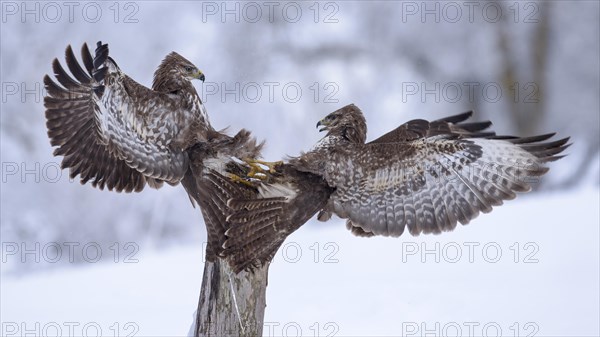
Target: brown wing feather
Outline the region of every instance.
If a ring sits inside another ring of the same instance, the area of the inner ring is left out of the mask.
[[[560,158],[559,154],[566,149],[568,138],[543,143],[550,135],[545,135],[527,138],[495,137],[504,139],[469,138],[467,134],[458,134],[451,129],[445,134],[439,134],[396,143],[374,142],[364,145],[355,145],[347,152],[331,159],[337,165],[328,179],[329,183],[338,188],[332,197],[336,213],[352,222],[353,227],[360,227],[364,232],[387,236],[400,236],[406,227],[413,236],[422,233],[438,233],[455,229],[457,221],[466,225],[481,212],[488,213],[495,207],[516,196],[515,192],[528,192],[531,188],[531,182],[549,170],[542,164]],[[420,122],[408,123],[410,130],[417,130],[423,135],[431,135],[431,128]],[[361,173],[356,175],[358,166]]]
[[[180,181],[188,167],[187,149],[196,142],[206,140],[207,132],[212,131],[207,119],[206,112],[192,84],[179,73],[162,72],[171,80],[180,84],[180,90],[173,93],[152,90],[139,84],[123,73],[109,56],[108,45],[98,42],[94,58],[85,43],[81,51],[83,67],[78,62],[70,46],[66,50],[65,59],[70,75],[56,58],[52,65],[57,83],[47,76],[43,79],[48,93],[45,101],[48,132],[52,145],[59,146],[55,154],[65,156],[62,166],[71,168],[71,178],[80,175],[82,182],[91,181],[94,186],[128,192],[142,190],[146,183],[155,188],[160,187],[164,181],[174,185]],[[163,70],[178,67],[178,60],[185,60],[173,52],[158,68]]]
[[[410,121],[367,144],[346,141],[341,137],[323,142],[326,146],[318,147],[293,162],[301,168],[310,172],[323,174],[329,185],[337,188],[332,195],[329,208],[321,213],[321,218],[326,219],[331,210],[343,218],[348,218],[347,227],[354,233],[361,236],[381,235],[400,236],[406,228],[414,235],[452,230],[458,222],[466,224],[481,212],[487,213],[506,200],[515,198],[515,192],[525,192],[531,189],[531,181],[547,172],[544,163],[562,158],[558,154],[566,149],[568,138],[546,143],[552,134],[523,138],[508,136],[496,136],[495,132],[486,130],[491,126],[491,121],[467,122],[473,112],[468,112],[429,122],[421,119]],[[359,122],[363,120],[359,110],[352,110],[344,116],[345,121]],[[353,128],[352,124],[334,124],[338,128],[329,132],[340,134],[339,128]]]
[[[132,168],[149,178],[166,181],[176,185],[183,177],[188,167],[188,157],[185,150],[196,141],[204,140],[208,128],[205,120],[201,115],[199,99],[189,80],[176,96],[150,89],[138,83],[122,72],[114,61],[108,57],[108,45],[98,42],[94,63],[95,69],[93,73],[95,79],[99,84],[95,91],[98,99],[95,111],[99,136],[110,151]],[[201,139],[191,139],[181,144],[181,134],[195,134]],[[188,99],[197,98],[197,104],[183,102]],[[202,123],[196,123],[201,118]]]
[[[422,119],[412,120],[408,122],[372,141],[369,143],[394,143],[413,140],[421,138],[444,134],[455,134],[465,136],[472,138],[479,137],[488,137],[495,136],[495,132],[491,131],[485,132],[484,130],[488,128],[493,124],[489,121],[462,123],[472,116],[472,111],[459,114],[447,117],[430,122]]]
[[[79,65],[70,46],[66,49],[66,56],[67,66],[75,78],[71,77],[61,66],[59,61],[55,59],[53,65],[55,76],[61,85],[57,84],[48,75],[43,78],[48,95],[44,100],[46,111],[46,123],[51,144],[58,147],[53,154],[64,157],[61,166],[70,169],[70,177],[74,178],[79,175],[82,183],[91,182],[92,185],[101,189],[105,187],[111,190],[130,192],[142,190],[146,181],[144,176],[110,153],[98,138],[94,111],[97,107],[94,100],[93,65],[93,59],[86,44],[83,45],[81,52],[86,71]]]
[[[227,256],[237,271],[269,261],[286,238],[320,209],[319,218],[327,221],[332,211],[347,220],[346,225],[354,235],[368,237],[376,235],[399,236],[407,229],[413,236],[422,233],[438,233],[454,229],[458,222],[466,224],[482,212],[490,212],[494,206],[501,205],[503,201],[515,198],[516,193],[529,191],[531,180],[546,173],[548,169],[542,164],[560,158],[559,154],[568,147],[568,138],[546,142],[553,134],[522,138],[507,136],[497,136],[491,131],[484,131],[492,124],[488,122],[464,123],[472,113],[468,112],[431,122],[420,120],[411,121],[368,144],[350,141],[330,147],[322,146],[289,162],[280,178],[264,183],[260,186],[293,185],[296,192],[288,197],[271,197],[233,198],[227,201],[228,213],[223,254]],[[343,136],[336,139],[343,142]]]

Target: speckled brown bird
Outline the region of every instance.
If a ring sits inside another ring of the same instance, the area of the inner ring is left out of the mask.
[[[284,239],[319,211],[318,220],[327,221],[333,213],[346,220],[347,228],[355,235],[368,237],[376,235],[398,237],[406,230],[412,235],[452,231],[458,223],[467,224],[482,212],[487,213],[507,200],[514,199],[517,192],[529,192],[532,184],[549,170],[545,163],[562,158],[558,155],[568,147],[568,138],[547,142],[554,134],[526,137],[497,136],[493,131],[486,131],[492,122],[464,122],[471,116],[470,112],[433,121],[419,119],[410,121],[375,140],[366,143],[366,121],[360,109],[354,105],[348,105],[328,115],[316,124],[327,134],[309,151],[291,159],[263,181],[250,180],[256,186],[251,197],[241,198],[234,196],[239,192],[225,192],[223,198],[227,198],[227,229],[223,250],[236,270],[248,269],[270,261]]]
[[[48,74],[43,78],[48,95],[45,100],[48,135],[52,145],[58,147],[53,154],[63,156],[62,167],[69,168],[71,179],[79,175],[82,183],[89,182],[97,188],[129,192],[142,190],[146,184],[157,189],[164,182],[174,185],[180,182],[189,168],[189,149],[199,142],[219,144],[220,152],[213,155],[224,159],[228,156],[255,157],[259,155],[261,145],[244,129],[233,138],[211,127],[206,109],[191,82],[196,79],[204,81],[205,76],[194,64],[175,52],[168,54],[155,72],[152,88],[148,88],[138,83],[124,73],[109,55],[108,45],[98,42],[94,57],[85,43],[81,49],[82,67],[76,58],[71,47],[67,47],[65,57],[70,76],[55,58],[52,64],[57,84]]]

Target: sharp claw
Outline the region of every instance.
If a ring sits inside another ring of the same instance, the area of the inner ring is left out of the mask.
[[[251,187],[254,187],[254,185],[250,182],[247,180],[242,178],[237,175],[230,173],[228,175],[229,179],[235,182],[244,184]]]
[[[250,167],[250,171],[248,172],[247,177],[251,178],[255,178],[263,180],[267,178],[266,170],[259,165],[263,165],[268,167],[268,172],[272,174],[277,172],[277,167],[283,164],[283,161],[271,162],[267,162],[259,160],[246,158],[242,160]]]
[[[259,160],[254,160],[254,162],[268,167],[270,173],[276,173],[277,171],[277,169],[276,168],[281,165],[283,165],[283,161],[271,162],[267,162]]]

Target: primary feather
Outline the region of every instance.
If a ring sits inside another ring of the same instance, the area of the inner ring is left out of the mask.
[[[76,58],[71,47],[67,46],[65,58],[70,75],[56,58],[53,63],[54,79],[47,75],[43,78],[48,94],[44,99],[48,132],[51,144],[57,147],[54,154],[63,157],[62,168],[69,168],[71,178],[80,177],[82,183],[90,182],[94,187],[126,192],[141,191],[147,185],[157,189],[165,182],[175,185],[181,182],[193,203],[200,205],[208,233],[207,259],[212,259],[222,252],[226,229],[227,201],[223,195],[249,198],[249,194],[232,194],[235,190],[227,189],[227,184],[215,185],[216,177],[220,177],[225,167],[237,158],[258,158],[262,147],[248,131],[242,129],[233,137],[214,130],[210,124],[206,110],[191,82],[192,78],[204,80],[204,75],[189,61],[175,52],[168,54],[155,72],[152,88],[148,88],[136,82],[124,73],[109,55],[108,45],[99,42],[93,57],[85,43],[81,51],[81,64]]]
[[[419,119],[410,121],[366,144],[366,123],[361,111],[355,105],[349,105],[332,113],[318,123],[327,134],[312,150],[290,160],[281,175],[261,184],[296,186],[311,184],[311,190],[323,187],[323,198],[306,197],[309,193],[296,190],[293,195],[280,195],[278,199],[256,193],[251,199],[229,199],[231,228],[244,230],[227,230],[226,247],[233,252],[230,262],[238,269],[269,261],[273,253],[266,254],[264,247],[272,247],[273,232],[279,231],[278,245],[283,242],[282,236],[291,234],[314,214],[319,212],[318,219],[326,222],[333,213],[347,220],[347,228],[355,235],[366,237],[377,235],[398,237],[407,230],[412,235],[443,232],[453,230],[458,223],[467,224],[482,212],[487,213],[507,200],[514,199],[517,192],[529,192],[533,183],[549,170],[545,163],[561,158],[559,154],[568,147],[568,138],[552,141],[547,141],[553,134],[522,138],[496,135],[493,131],[488,131],[491,122],[465,122],[473,114],[469,112],[433,121]],[[251,209],[253,214],[261,214],[262,208],[269,211],[267,216],[259,219],[240,216]],[[292,215],[299,210],[310,211],[311,215],[292,220]],[[277,202],[279,211],[275,211],[272,202]]]
[[[58,146],[54,154],[64,156],[62,163],[63,168],[69,168],[71,177],[81,176],[81,183],[90,181],[93,186],[129,192],[142,190],[146,183],[158,188],[163,180],[174,185],[182,179],[188,165],[187,149],[197,142],[207,140],[210,134],[215,132],[209,123],[205,108],[185,71],[186,66],[198,69],[177,53],[170,53],[157,69],[152,90],[139,84],[121,71],[114,60],[109,57],[108,46],[99,42],[93,58],[86,44],[81,48],[82,68],[69,45],[66,50],[65,57],[70,76],[57,59],[53,61],[54,76],[58,84],[48,74],[43,78],[48,94],[45,100],[48,133],[52,146]]]

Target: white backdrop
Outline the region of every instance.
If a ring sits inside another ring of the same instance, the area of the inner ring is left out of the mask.
[[[77,51],[82,43],[109,42],[111,55],[123,70],[139,82],[150,86],[153,72],[167,52],[177,51],[196,64],[206,75],[206,83],[196,82],[215,128],[250,129],[258,138],[267,140],[265,158],[275,160],[310,148],[321,137],[314,125],[324,115],[348,103],[355,103],[365,112],[371,140],[411,118],[433,119],[474,108],[476,119],[491,119],[501,134],[557,132],[574,137],[567,159],[554,163],[540,190],[480,217],[468,227],[437,237],[362,240],[351,236],[338,219],[324,224],[312,221],[291,237],[285,259],[294,260],[294,249],[303,252],[297,263],[275,262],[270,273],[267,318],[277,335],[296,335],[296,322],[304,335],[418,334],[439,324],[440,333],[454,334],[454,321],[465,337],[473,321],[476,334],[494,335],[494,327],[483,333],[484,324],[498,323],[504,335],[526,335],[536,329],[536,335],[598,334],[598,245],[599,25],[599,4],[594,1],[552,1],[548,7],[537,2],[272,2],[262,3],[194,1],[68,2],[2,1],[0,70],[2,93],[0,118],[2,175],[1,191],[2,283],[0,287],[2,333],[20,335],[37,322],[51,334],[52,321],[60,325],[65,336],[69,322],[91,324],[87,335],[94,335],[96,321],[105,335],[126,335],[137,325],[136,335],[185,335],[199,293],[204,226],[198,211],[192,208],[181,186],[127,195],[100,191],[67,179],[47,140],[43,112],[43,75],[51,72],[52,58],[62,59],[68,43]],[[465,255],[470,242],[499,245],[503,257],[495,264],[479,255],[472,264],[463,257],[456,263],[444,261],[457,245]],[[442,261],[420,260],[421,245],[433,250],[439,242]],[[522,262],[532,251],[539,262],[528,264]],[[514,118],[514,109],[525,111],[525,117]],[[541,46],[539,32],[547,32]],[[339,262],[322,262],[334,256]],[[416,255],[405,255],[417,246]]]

